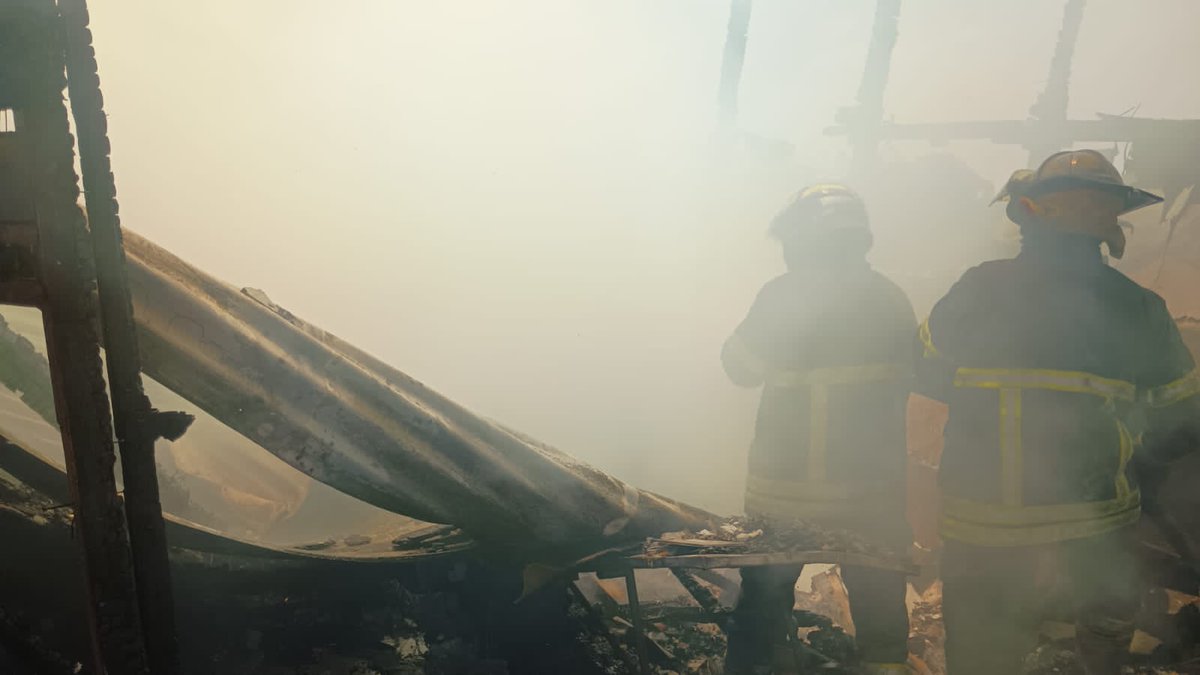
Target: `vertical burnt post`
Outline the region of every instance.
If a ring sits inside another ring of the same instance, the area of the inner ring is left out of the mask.
[[[1040,125],[1044,130],[1025,142],[1024,147],[1029,153],[1028,168],[1036,169],[1047,156],[1073,144],[1057,127],[1067,120],[1072,62],[1081,26],[1086,0],[1066,0],[1063,18],[1045,86],[1030,110],[1030,117],[1046,124]]]
[[[857,105],[853,108],[839,111],[839,117],[855,126],[851,138],[853,149],[851,173],[855,176],[868,175],[875,163],[884,115],[884,96],[890,73],[892,55],[899,36],[899,16],[901,9],[901,0],[877,0],[871,40],[857,96]]]
[[[718,93],[718,130],[725,135],[732,134],[735,126],[738,106],[738,93],[744,62],[748,36],[748,29],[752,8],[752,0],[732,0],[722,63]]]
[[[58,0],[65,36],[68,91],[75,121],[87,213],[93,248],[102,328],[117,441],[119,445],[124,488],[124,502],[132,550],[140,611],[152,673],[167,675],[178,671],[178,652],[168,551],[155,464],[156,418],[142,386],[138,343],[125,267],[125,260],[103,103],[85,0]]]
[[[115,455],[109,408],[94,321],[89,257],[83,245],[87,238],[83,216],[77,204],[79,193],[73,166],[74,150],[63,93],[65,87],[63,35],[53,0],[15,0],[2,9],[8,35],[21,41],[23,62],[13,107],[22,162],[28,167],[38,230],[38,273],[44,293],[41,303],[57,417],[61,431],[77,536],[83,551],[96,673],[141,675],[149,672],[136,599],[136,587],[128,534],[114,474]]]

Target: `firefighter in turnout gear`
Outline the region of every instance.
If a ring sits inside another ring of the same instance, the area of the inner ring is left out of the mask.
[[[1114,166],[1098,152],[1083,150],[1052,154],[1037,171],[1018,171],[998,198],[1008,201],[1008,216],[1022,228],[1022,250],[1014,259],[991,261],[969,270],[934,308],[916,340],[919,391],[949,405],[941,463],[944,608],[947,668],[950,675],[1009,675],[1020,672],[1022,660],[1036,645],[1038,625],[1051,609],[1069,608],[1075,616],[1077,649],[1088,674],[1119,673],[1128,651],[1139,594],[1130,533],[1142,510],[1138,475],[1162,475],[1164,463],[1195,447],[1200,384],[1191,358],[1162,299],[1105,264],[1100,244],[1119,259],[1126,241],[1117,216],[1162,200],[1125,184]]]
[[[870,267],[865,257],[872,243],[866,209],[857,194],[842,185],[817,185],[801,191],[771,223],[770,233],[782,246],[787,272],[764,285],[747,316],[723,347],[722,360],[728,376],[738,385],[763,388],[749,464],[744,507],[748,514],[782,522],[803,518],[824,526],[849,529],[905,555],[911,542],[904,502],[906,467],[905,410],[911,384],[911,342],[917,323],[905,292]],[[772,655],[795,631],[793,624],[794,587],[800,567],[743,569],[742,594],[730,625],[727,673],[769,672]],[[841,571],[849,593],[859,655],[868,673],[907,673],[906,579],[900,574],[847,567]]]

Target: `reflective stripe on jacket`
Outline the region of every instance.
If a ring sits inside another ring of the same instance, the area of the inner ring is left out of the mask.
[[[848,504],[860,505],[865,501],[883,502],[902,510],[905,473],[905,405],[911,385],[909,346],[916,322],[905,294],[889,281],[862,263],[856,266],[787,273],[764,286],[746,318],[726,343],[721,358],[731,379],[738,384],[763,387],[749,461],[746,501],[747,512],[783,517],[822,518],[844,512]]]
[[[987,263],[968,272],[937,305],[919,330],[917,345],[919,390],[950,405],[941,470],[943,493],[942,536],[977,545],[994,546],[1034,545],[1098,535],[1137,521],[1141,499],[1129,464],[1146,439],[1151,447],[1173,421],[1159,412],[1182,403],[1195,404],[1199,388],[1190,357],[1162,300],[1103,263],[1093,239],[1064,237],[1026,249],[1016,259]]]

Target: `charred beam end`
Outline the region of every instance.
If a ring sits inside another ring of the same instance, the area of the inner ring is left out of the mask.
[[[73,169],[73,145],[62,93],[65,87],[62,33],[53,1],[41,0],[25,4],[28,11],[19,17],[6,13],[7,22],[24,21],[18,30],[12,23],[4,27],[26,43],[20,53],[26,73],[14,112],[17,118],[22,156],[30,171],[39,229],[39,267],[45,294],[43,313],[56,410],[62,436],[77,529],[84,556],[96,672],[149,673],[141,629],[128,534],[113,470],[115,459],[107,395],[101,370],[98,339],[92,324],[92,307],[80,243],[85,235],[84,221],[76,203],[79,193]]]
[[[79,142],[79,150],[93,252],[116,434],[122,459],[126,517],[128,521],[140,610],[151,671],[168,675],[179,670],[179,662],[169,558],[154,454],[157,437],[179,438],[192,420],[181,413],[164,414],[153,411],[142,387],[140,358],[129,290],[114,181],[109,156],[110,148],[86,0],[59,0],[59,6],[65,37],[67,81]]]
[[[190,427],[196,417],[188,413],[176,411],[160,411],[150,407],[137,419],[136,426],[140,427],[151,437],[152,441],[161,438],[173,442],[179,440]]]

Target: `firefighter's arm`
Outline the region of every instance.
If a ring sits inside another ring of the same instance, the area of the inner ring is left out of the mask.
[[[1200,448],[1200,376],[1193,358],[1183,341],[1178,328],[1160,297],[1152,296],[1149,308],[1148,324],[1153,339],[1147,350],[1148,361],[1141,381],[1143,401],[1146,407],[1147,423],[1144,439],[1144,453],[1148,459],[1161,463],[1170,462]]]
[[[1146,413],[1146,425],[1141,452],[1134,458],[1134,465],[1147,505],[1153,509],[1153,498],[1159,485],[1166,480],[1172,462],[1200,448],[1200,374],[1173,321],[1160,299],[1155,298],[1149,322],[1153,329],[1154,340],[1148,352],[1150,358],[1142,392]]]
[[[732,382],[741,386],[754,387],[763,384],[766,372],[766,365],[762,358],[758,356],[750,344],[736,331],[724,344],[721,353],[722,364],[727,375]]]
[[[1172,463],[1186,455],[1200,448],[1200,395],[1194,394],[1172,403],[1151,407],[1147,412],[1147,428],[1143,436],[1143,448],[1133,457],[1132,464],[1142,494],[1144,510],[1152,513],[1157,510],[1158,496],[1161,487],[1169,478]],[[1194,370],[1183,379],[1177,380],[1176,384],[1190,387],[1195,392],[1200,389],[1200,380]]]
[[[777,298],[780,294],[780,279],[767,284],[759,293],[746,317],[723,345],[720,360],[729,379],[740,386],[753,387],[762,385],[767,374],[768,364],[768,347],[772,342],[778,329],[779,313],[784,310]]]
[[[952,389],[957,365],[952,355],[962,328],[970,324],[970,318],[967,314],[973,304],[969,301],[972,293],[972,274],[969,270],[933,308],[928,317],[920,325],[913,341],[913,356],[916,378],[915,393],[942,402],[946,402]]]

